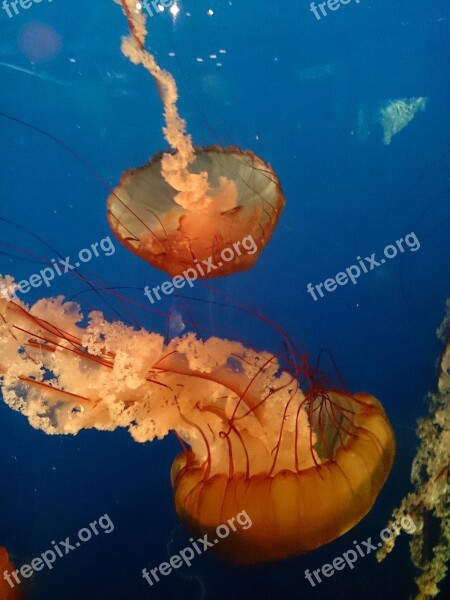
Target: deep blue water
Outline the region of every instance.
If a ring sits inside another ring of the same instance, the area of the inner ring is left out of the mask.
[[[26,598],[44,600],[98,599],[207,598],[407,599],[413,596],[415,571],[409,561],[406,534],[381,566],[371,555],[312,589],[304,576],[304,569],[316,569],[364,539],[378,536],[392,510],[409,489],[409,467],[416,448],[415,421],[427,410],[426,394],[435,387],[436,363],[442,347],[435,333],[444,316],[450,276],[448,70],[449,8],[443,1],[353,1],[318,21],[305,0],[289,2],[184,1],[175,20],[167,12],[149,18],[149,46],[163,67],[170,70],[179,84],[180,110],[197,145],[219,144],[251,149],[274,166],[285,193],[286,207],[272,240],[253,269],[212,283],[240,305],[250,305],[278,323],[315,360],[320,350],[329,348],[349,389],[373,393],[384,403],[398,438],[398,456],[392,473],[372,512],[352,531],[323,549],[279,563],[248,568],[229,566],[204,553],[191,567],[150,588],[141,577],[142,568],[157,565],[171,553],[188,543],[189,534],[177,523],[168,472],[179,447],[174,437],[140,446],[125,432],[85,431],[75,437],[51,437],[31,428],[23,417],[0,404],[0,545],[6,546],[18,567],[107,512],[114,523],[114,533],[101,535],[36,575],[25,585]],[[128,32],[120,7],[111,0],[44,1],[10,18],[0,9],[0,110],[54,135],[75,151],[112,188],[125,169],[145,163],[154,153],[165,148],[160,100],[149,74],[125,60],[119,50],[120,37]],[[110,234],[105,213],[106,189],[73,155],[41,133],[1,117],[0,271],[21,279],[40,269],[42,260],[71,255]],[[246,338],[257,348],[279,351],[281,342],[273,330],[245,312],[223,306],[212,293],[197,285],[190,303],[214,331]],[[165,276],[116,244],[116,254],[94,260],[82,271],[88,279],[94,274],[143,304],[142,287],[161,284]],[[407,252],[315,302],[306,290],[307,283],[318,284],[355,263],[356,256],[369,256],[413,231],[420,242],[420,250]],[[427,97],[427,106],[386,146],[376,114],[391,99]],[[75,297],[87,311],[94,307],[126,317],[127,309],[71,277],[59,278],[48,294]],[[50,57],[36,58],[26,41],[36,23],[61,42]],[[166,316],[132,308],[142,326],[166,333]],[[165,314],[176,305],[169,295],[157,308]],[[44,294],[37,289],[22,299],[31,304]]]

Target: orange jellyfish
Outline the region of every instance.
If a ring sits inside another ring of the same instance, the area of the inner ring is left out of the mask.
[[[204,340],[189,332],[166,343],[161,335],[106,321],[98,310],[89,315],[87,327],[79,325],[84,319],[78,306],[61,298],[40,300],[29,311],[22,303],[0,300],[0,369],[4,401],[27,417],[31,425],[50,434],[75,434],[88,427],[106,431],[125,426],[136,441],[144,442],[162,438],[174,431],[186,449],[174,462],[171,475],[177,514],[194,533],[208,534],[244,510],[253,523],[249,529],[239,529],[215,547],[216,553],[236,563],[253,563],[280,559],[317,548],[345,533],[363,518],[372,507],[390,471],[395,453],[394,433],[379,401],[367,394],[355,394],[335,389],[326,389],[317,373],[291,356],[293,367],[284,369],[277,354],[249,349],[239,342],[214,337]]]
[[[23,596],[21,591],[10,574],[15,570],[9,559],[8,553],[5,547],[0,547],[0,600],[21,600]]]
[[[124,172],[119,184],[110,195],[107,202],[109,223],[118,240],[128,249],[156,267],[175,277],[198,264],[214,264],[214,268],[198,269],[199,277],[217,277],[250,268],[270,239],[284,206],[284,198],[278,178],[272,168],[250,151],[244,151],[234,147],[224,148],[218,147],[194,148],[190,135],[186,134],[186,122],[179,116],[176,103],[178,96],[176,83],[172,75],[158,66],[153,56],[143,49],[147,33],[146,20],[139,3],[132,0],[120,0],[128,21],[130,35],[122,40],[122,52],[133,63],[143,65],[154,78],[162,100],[166,125],[162,132],[173,151],[156,154],[147,165]],[[237,251],[242,239],[251,235],[258,251],[250,254]]]

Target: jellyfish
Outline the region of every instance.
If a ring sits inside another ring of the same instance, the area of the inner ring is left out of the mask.
[[[241,342],[212,336],[204,340],[189,331],[167,342],[162,335],[142,329],[137,330],[119,322],[108,322],[100,311],[91,312],[86,322],[78,305],[61,297],[40,300],[30,308],[19,301],[0,300],[0,374],[4,401],[27,418],[32,426],[51,434],[75,434],[86,428],[111,431],[123,426],[137,442],[154,441],[174,432],[184,448],[172,465],[171,476],[176,512],[192,532],[206,535],[243,510],[251,517],[252,527],[235,531],[213,549],[228,561],[244,564],[278,560],[317,548],[344,534],[365,516],[374,503],[389,474],[395,454],[395,437],[382,405],[373,396],[325,386],[305,362],[292,359],[292,368],[284,368],[277,354],[248,348]]]
[[[11,574],[14,572],[14,566],[12,565],[6,548],[0,546],[0,596],[1,600],[21,600],[23,596],[21,591]]]
[[[186,269],[209,262],[215,268],[198,270],[200,277],[214,277],[226,275],[252,267],[259,255],[270,239],[284,206],[284,198],[279,181],[272,167],[250,151],[232,147],[211,146],[204,148],[194,147],[190,135],[186,133],[186,122],[180,117],[177,107],[178,92],[176,82],[170,73],[160,68],[153,57],[144,47],[147,34],[146,21],[141,5],[133,0],[120,0],[128,22],[130,35],[122,40],[121,52],[134,64],[142,64],[154,78],[163,104],[165,121],[164,134],[171,151],[156,154],[146,165],[124,172],[119,184],[110,194],[107,202],[108,220],[111,228],[118,239],[126,248],[152,265],[172,276],[181,275]],[[259,250],[253,255],[235,253],[232,261],[226,257],[248,234],[252,236]]]

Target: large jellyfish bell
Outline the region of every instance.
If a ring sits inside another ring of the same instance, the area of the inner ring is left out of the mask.
[[[250,268],[270,239],[284,205],[284,199],[278,179],[272,168],[253,153],[232,147],[195,148],[189,135],[185,133],[186,123],[179,117],[176,102],[178,95],[175,79],[158,66],[153,56],[144,49],[146,33],[145,17],[132,0],[120,0],[130,27],[130,36],[122,39],[122,53],[133,62],[142,64],[154,78],[162,100],[166,125],[163,131],[172,151],[158,154],[146,165],[126,171],[108,199],[108,221],[118,240],[130,250],[154,266],[174,276],[197,264],[204,264],[207,268],[196,269],[200,277],[211,277],[224,275]],[[250,237],[257,250],[251,253],[240,250],[242,239]]]

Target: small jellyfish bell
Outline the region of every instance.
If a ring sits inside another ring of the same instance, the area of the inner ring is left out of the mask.
[[[272,168],[252,152],[233,147],[224,148],[216,146],[196,148],[186,130],[186,122],[179,116],[176,103],[178,96],[176,83],[172,75],[158,66],[153,56],[144,49],[146,34],[146,21],[141,9],[133,0],[120,0],[130,27],[130,35],[122,40],[122,52],[134,64],[142,64],[154,78],[163,103],[165,120],[164,135],[172,150],[155,155],[147,165],[126,171],[108,199],[108,221],[114,233],[122,244],[152,265],[175,277],[196,264],[215,265],[197,270],[199,277],[213,277],[226,275],[250,268],[270,239],[284,206],[284,198],[278,178]],[[250,235],[257,248],[255,253],[247,253],[239,248],[241,241]]]

